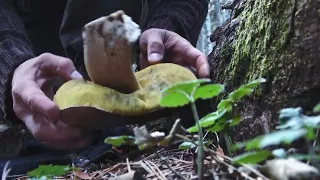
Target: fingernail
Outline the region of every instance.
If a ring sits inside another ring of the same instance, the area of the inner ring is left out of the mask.
[[[159,53],[151,53],[148,58],[149,61],[160,61],[162,57]]]
[[[74,79],[83,79],[83,77],[78,71],[74,71],[71,75],[71,78]]]
[[[210,68],[207,64],[205,67],[205,77],[208,77],[206,78],[210,77]]]

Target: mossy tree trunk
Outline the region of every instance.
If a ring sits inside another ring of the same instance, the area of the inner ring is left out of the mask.
[[[273,130],[278,120],[278,113],[282,108],[289,107],[301,107],[308,113],[320,100],[320,1],[316,0],[235,0],[232,17],[222,26],[217,28],[210,38],[216,45],[211,53],[208,57],[210,62],[212,79],[214,82],[226,84],[227,93],[243,84],[260,77],[266,78],[267,82],[257,89],[253,95],[245,99],[238,105],[235,113],[240,113],[243,119],[240,125],[233,131],[232,136],[233,140],[241,141]],[[215,110],[216,102],[211,102],[211,110]]]

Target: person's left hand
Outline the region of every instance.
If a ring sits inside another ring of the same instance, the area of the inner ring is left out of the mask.
[[[142,69],[152,64],[159,63],[163,61],[164,55],[171,62],[188,68],[192,68],[196,70],[198,77],[203,78],[209,77],[209,65],[206,56],[200,51],[194,47],[193,47],[191,43],[176,33],[168,30],[152,28],[147,30],[142,33],[140,39],[139,43],[140,47],[140,65]]]

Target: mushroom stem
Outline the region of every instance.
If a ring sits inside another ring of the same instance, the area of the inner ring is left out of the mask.
[[[137,41],[141,33],[141,31],[136,23],[132,21],[131,17],[127,16],[121,9],[107,16],[99,18],[88,23],[83,27],[82,36],[84,44],[84,59],[87,72],[92,82],[103,86],[111,88],[123,93],[131,93],[141,88],[136,78],[132,69],[132,49],[133,43]]]

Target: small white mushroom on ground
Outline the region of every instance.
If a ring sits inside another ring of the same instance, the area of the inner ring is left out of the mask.
[[[263,166],[263,170],[267,173],[269,177],[275,180],[280,180],[307,179],[311,179],[312,177],[319,176],[319,171],[318,169],[314,167],[299,161],[293,158],[288,158],[290,159],[277,159],[268,161],[264,167]]]

